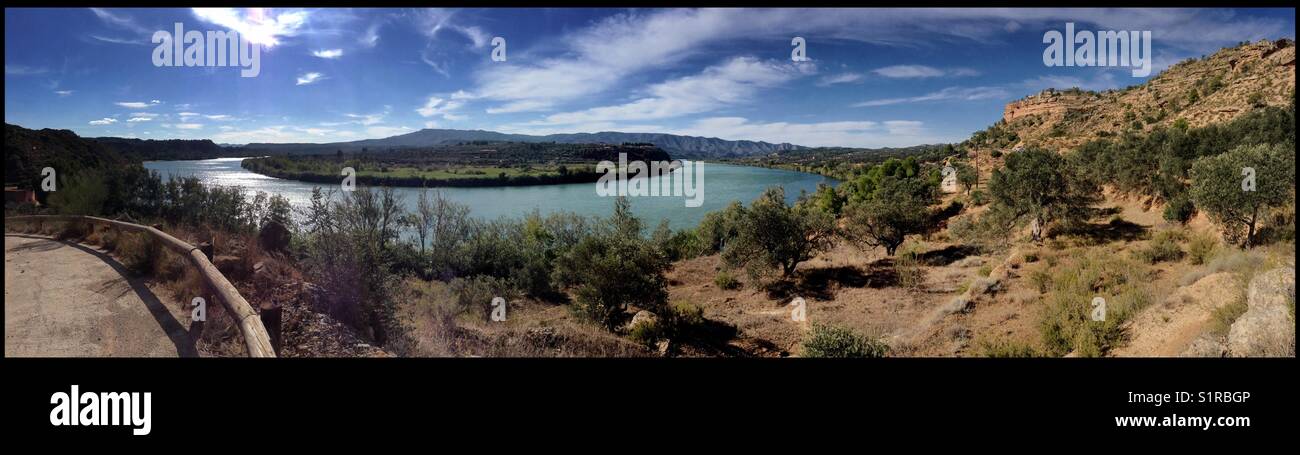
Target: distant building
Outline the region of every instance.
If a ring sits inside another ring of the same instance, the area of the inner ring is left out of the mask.
[[[11,205],[21,205],[25,204],[38,205],[37,199],[34,191],[29,189],[20,189],[16,186],[7,186],[4,188],[5,198],[5,204],[7,207]]]
[[[956,169],[948,162],[946,161],[942,172],[943,178],[941,184],[941,190],[945,193],[955,193],[959,192],[959,186]]]

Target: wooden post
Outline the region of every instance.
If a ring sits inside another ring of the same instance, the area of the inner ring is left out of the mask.
[[[259,315],[262,322],[268,333],[274,352],[279,355],[282,343],[281,336],[281,326],[282,306],[275,302],[269,302],[261,304]]]

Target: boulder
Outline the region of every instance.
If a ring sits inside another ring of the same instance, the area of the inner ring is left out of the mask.
[[[643,310],[636,313],[627,327],[631,328],[643,323],[657,323],[657,317],[650,311]]]
[[[1290,357],[1295,355],[1295,322],[1292,314],[1295,296],[1295,268],[1284,267],[1268,271],[1255,277],[1249,285],[1247,296],[1247,311],[1234,322],[1229,331],[1227,344],[1230,355],[1237,357]]]
[[[972,301],[964,296],[956,296],[944,307],[944,311],[949,314],[954,314],[967,312],[972,306]]]
[[[291,233],[286,227],[279,223],[274,221],[269,221],[260,230],[258,236],[259,245],[263,251],[272,252],[284,251],[288,248],[291,238]]]

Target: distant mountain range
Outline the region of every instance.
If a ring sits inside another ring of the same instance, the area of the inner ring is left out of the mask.
[[[273,154],[277,153],[308,154],[333,152],[337,150],[358,151],[364,148],[371,152],[379,152],[389,148],[429,147],[475,141],[540,142],[571,143],[603,143],[616,145],[626,143],[649,143],[667,151],[675,157],[700,158],[746,157],[808,148],[787,143],[776,144],[758,141],[734,141],[712,138],[655,133],[632,133],[610,132],[539,135],[511,134],[480,130],[425,129],[414,132],[385,138],[321,144],[301,143],[254,143],[245,145],[243,149]]]

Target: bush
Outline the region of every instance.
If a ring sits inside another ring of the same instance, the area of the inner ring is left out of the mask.
[[[987,339],[977,342],[984,357],[997,358],[1021,358],[1042,357],[1043,353],[1031,345],[1017,342],[1004,338],[999,338],[990,340]]]
[[[1212,320],[1211,333],[1217,336],[1227,336],[1233,323],[1249,309],[1244,294],[1226,305],[1216,308],[1212,313]]]
[[[518,294],[508,280],[488,276],[481,275],[468,278],[456,278],[447,284],[455,299],[454,314],[470,314],[485,321],[489,320],[492,309],[492,301],[498,296],[509,302],[519,298]]]
[[[1191,218],[1195,211],[1194,205],[1189,197],[1185,195],[1179,195],[1169,201],[1163,212],[1163,218],[1169,222],[1185,223]]]
[[[715,276],[714,283],[719,289],[728,290],[733,290],[741,288],[741,283],[731,274],[725,270],[720,272]]]
[[[815,324],[809,336],[802,344],[802,356],[810,358],[877,358],[886,356],[890,347],[881,341],[859,335],[846,328],[819,324]]]
[[[1135,250],[1133,254],[1137,258],[1149,264],[1153,264],[1165,261],[1176,261],[1181,259],[1184,254],[1178,243],[1181,238],[1185,238],[1182,233],[1175,231],[1161,231],[1154,236],[1146,248]]]
[[[145,233],[133,232],[131,233],[122,233],[115,243],[114,251],[124,262],[129,269],[138,274],[147,274],[152,273],[160,256],[160,246],[152,236]]]
[[[636,343],[648,346],[653,346],[656,342],[660,340],[663,334],[659,324],[654,321],[642,321],[629,328],[628,338]]]
[[[676,338],[689,336],[702,328],[706,321],[704,317],[702,308],[688,302],[676,301],[670,304],[666,315],[662,320],[662,336],[669,338]]]
[[[1194,265],[1201,265],[1210,261],[1219,249],[1219,241],[1211,234],[1202,232],[1194,234],[1190,237],[1190,241],[1188,249],[1188,255],[1190,263]]]
[[[893,263],[893,270],[895,274],[897,284],[901,287],[914,290],[920,289],[924,285],[926,277],[926,271],[917,259],[915,253],[910,252],[905,254],[901,254],[897,256]]]
[[[1124,260],[1101,250],[1084,250],[1075,252],[1054,271],[1045,301],[1047,305],[1039,321],[1039,330],[1048,355],[1059,356],[1072,352],[1085,357],[1101,356],[1123,341],[1122,324],[1151,302],[1152,298],[1146,286],[1150,279],[1150,271],[1140,264]],[[1099,296],[1105,300],[1105,310],[1103,320],[1093,320],[1093,299]]]
[[[621,197],[615,200],[614,215],[557,260],[553,276],[556,283],[575,288],[575,301],[571,308],[579,316],[598,323],[611,330],[619,326],[629,304],[661,315],[668,296],[665,273],[671,265],[659,248],[642,237],[640,220],[631,215],[629,201]]]

